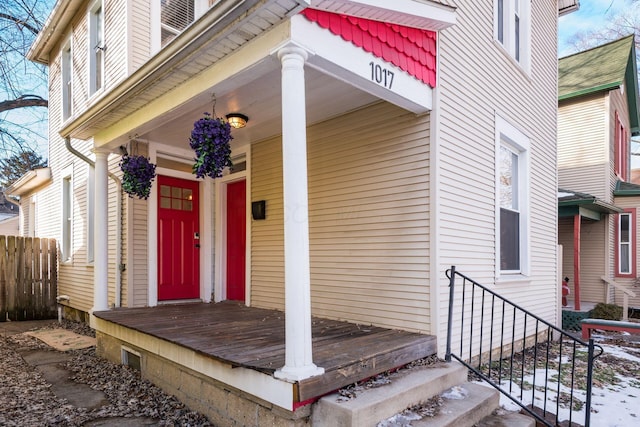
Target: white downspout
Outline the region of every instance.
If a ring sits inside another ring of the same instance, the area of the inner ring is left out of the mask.
[[[116,268],[115,277],[116,281],[115,294],[115,307],[121,307],[122,281],[122,272],[124,269],[124,265],[122,262],[122,203],[123,195],[121,181],[115,174],[108,172],[108,175],[116,185],[118,194],[116,207],[118,214],[118,219],[116,222]],[[65,137],[65,145],[68,151],[91,166],[91,167],[95,167],[95,162],[84,155],[71,146],[70,137]]]

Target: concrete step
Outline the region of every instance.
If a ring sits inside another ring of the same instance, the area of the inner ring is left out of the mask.
[[[516,412],[507,411],[502,409],[498,409],[493,414],[486,417],[476,424],[476,427],[535,427],[536,423],[535,419],[527,415]]]
[[[440,408],[438,414],[433,417],[427,417],[411,422],[411,427],[471,427],[475,425],[486,417],[491,415],[499,405],[499,392],[492,388],[486,387],[482,385],[466,382],[456,386],[442,394],[443,404]]]
[[[357,393],[356,397],[346,401],[340,401],[340,395],[336,393],[324,397],[315,404],[312,416],[312,426],[317,427],[369,427],[376,426],[380,421],[388,418],[402,411],[407,408],[427,400],[458,384],[464,383],[467,379],[467,369],[458,363],[442,363],[432,367],[417,367],[394,374],[390,378],[391,382],[376,388],[365,389]],[[493,411],[495,405],[489,412]]]

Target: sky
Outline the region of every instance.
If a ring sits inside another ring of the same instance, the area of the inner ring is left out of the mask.
[[[605,27],[606,23],[612,19],[615,15],[622,13],[627,13],[632,10],[638,10],[638,4],[632,6],[633,0],[580,0],[580,10],[563,16],[559,18],[559,35],[558,46],[559,58],[575,52],[571,45],[571,39],[576,33],[596,31]]]

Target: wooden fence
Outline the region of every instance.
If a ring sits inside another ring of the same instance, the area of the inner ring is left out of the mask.
[[[0,236],[0,322],[10,320],[14,321],[25,320],[52,319],[56,317],[57,275],[57,256],[56,243],[55,239],[30,238],[11,236]]]

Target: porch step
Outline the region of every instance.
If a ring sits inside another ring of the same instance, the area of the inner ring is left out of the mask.
[[[495,413],[482,419],[475,427],[535,427],[536,423],[535,419],[529,416],[516,412],[512,412],[501,410],[497,410]]]
[[[444,363],[436,367],[424,367],[414,368],[394,375],[391,379],[391,383],[375,388],[367,389],[357,393],[357,397],[347,401],[342,402],[338,400],[340,396],[336,393],[324,397],[317,402],[312,415],[312,426],[317,427],[371,427],[411,406],[418,404],[458,384],[465,383],[467,379],[467,369],[459,363]],[[489,410],[489,414],[497,407],[497,403]]]

